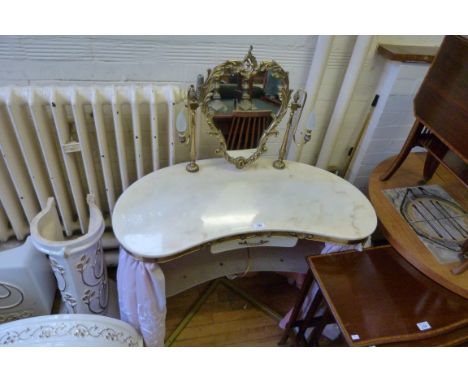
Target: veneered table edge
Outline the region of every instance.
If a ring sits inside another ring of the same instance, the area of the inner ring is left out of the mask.
[[[417,62],[432,63],[434,60],[439,48],[432,46],[417,46],[399,45],[383,44],[379,44],[377,50],[379,54],[388,59],[393,61],[408,62]]]

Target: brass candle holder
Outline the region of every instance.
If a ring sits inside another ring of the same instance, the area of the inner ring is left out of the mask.
[[[297,110],[303,106],[299,102],[299,95],[300,97],[299,91],[296,91],[293,97],[293,100],[290,106],[290,112],[283,139],[279,152],[279,158],[273,162],[273,167],[277,169],[284,169],[285,167],[284,158],[286,154],[287,150],[290,133],[293,118]]]
[[[187,164],[186,169],[189,172],[195,172],[199,171],[199,167],[196,161],[196,135],[195,131],[196,123],[196,111],[199,106],[197,95],[195,89],[193,85],[191,85],[187,95],[188,100],[189,118],[189,130],[190,152],[190,162]]]

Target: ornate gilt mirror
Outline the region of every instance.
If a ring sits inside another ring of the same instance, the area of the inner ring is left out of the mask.
[[[211,134],[217,138],[219,146],[215,151],[238,168],[243,168],[257,160],[259,156],[265,152],[268,138],[279,133],[277,127],[290,106],[290,112],[278,157],[273,163],[273,167],[280,169],[285,168],[284,158],[291,138],[298,145],[295,136],[307,93],[302,90],[297,90],[290,104],[291,96],[288,74],[276,61],[265,61],[258,63],[252,52],[252,45],[243,61],[227,61],[208,71],[206,81],[200,74],[197,83],[197,89],[192,85],[187,93],[186,106],[189,122],[188,127],[183,111],[177,116],[176,128],[180,143],[190,144],[190,161],[186,166],[188,172],[196,172],[200,169],[196,163],[196,147],[195,140],[196,110],[200,107]],[[304,136],[304,143],[311,139],[309,129]]]
[[[258,63],[252,52],[252,46],[242,61],[227,61],[209,71],[206,79],[199,88],[199,99],[202,112],[210,129],[210,133],[218,138],[219,146],[217,150],[227,160],[238,168],[242,168],[256,160],[266,149],[266,144],[270,136],[278,133],[276,128],[287,110],[290,96],[288,73],[278,64],[274,61],[266,61]]]

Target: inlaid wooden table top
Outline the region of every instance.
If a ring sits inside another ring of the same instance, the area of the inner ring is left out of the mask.
[[[198,160],[200,171],[195,173],[186,172],[184,163],[161,169],[145,176],[129,187],[120,197],[113,212],[113,227],[116,237],[126,250],[137,256],[148,258],[167,258],[205,243],[209,243],[219,239],[243,234],[286,233],[311,235],[324,241],[355,242],[365,240],[376,228],[377,220],[375,212],[370,202],[355,186],[334,174],[306,164],[288,161],[284,170],[278,170],[272,167],[273,159],[261,158],[247,168],[239,170],[222,158]]]
[[[354,346],[382,345],[391,343],[398,344],[423,341],[436,344],[453,343],[463,343],[468,339],[468,335],[465,329],[468,325],[468,301],[460,296],[448,290],[424,275],[408,263],[390,245],[363,250],[365,252],[343,252],[326,255],[307,257],[314,276],[348,344]],[[446,338],[451,333],[456,334],[454,339]]]
[[[419,238],[415,232],[399,213],[383,193],[384,189],[418,186],[422,178],[425,153],[411,154],[393,176],[388,181],[382,181],[378,178],[389,166],[393,158],[388,159],[381,163],[374,169],[369,182],[369,196],[376,211],[382,229],[388,241],[402,256],[423,273],[438,283],[463,297],[468,299],[468,271],[458,275],[454,275],[450,272],[458,263],[439,263]],[[468,210],[468,189],[454,175],[441,165],[428,184],[440,185],[464,210]]]

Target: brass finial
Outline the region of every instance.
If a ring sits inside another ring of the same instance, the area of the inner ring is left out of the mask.
[[[252,52],[253,51],[253,47],[251,44],[250,47],[243,61],[245,65],[250,66],[248,67],[255,68],[257,65],[257,61],[255,57]]]
[[[188,93],[188,97],[189,101],[193,101],[197,99],[196,92],[194,85],[190,85],[190,87]]]

